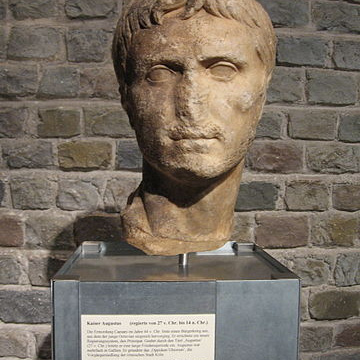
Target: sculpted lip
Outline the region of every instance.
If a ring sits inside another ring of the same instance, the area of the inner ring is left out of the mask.
[[[219,127],[215,125],[212,125],[205,128],[186,128],[177,126],[170,129],[169,132],[169,138],[175,141],[186,140],[215,140],[213,139],[221,140],[224,138]]]

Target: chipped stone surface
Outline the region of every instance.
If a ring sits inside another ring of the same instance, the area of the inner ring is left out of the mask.
[[[278,142],[275,143],[271,142],[255,142],[250,149],[247,159],[249,167],[254,170],[267,172],[288,173],[298,172],[302,170],[303,163],[302,156],[302,150],[301,146],[292,143]]]
[[[311,317],[317,320],[327,320],[346,319],[355,316],[359,316],[360,312],[360,292],[354,291],[332,290],[325,290],[320,292],[311,294],[309,302]]]
[[[70,18],[90,19],[93,18],[105,18],[109,16],[114,10],[116,2],[115,0],[104,0],[100,1],[94,0],[66,0],[65,5],[65,9],[66,15]]]
[[[32,1],[24,0],[9,0],[9,7],[12,14],[17,20],[32,19],[38,19],[52,17],[57,14],[56,0],[30,0]]]
[[[29,249],[69,250],[73,250],[75,248],[73,232],[73,225],[74,219],[72,215],[70,214],[57,211],[52,211],[50,212],[32,212],[28,214],[25,225],[26,245]]]
[[[23,140],[19,140],[15,142],[9,142],[3,145],[3,157],[6,162],[10,168],[18,169],[19,168],[51,168],[54,164],[53,154],[52,149],[52,144],[49,142],[41,140],[35,141]]]
[[[113,178],[107,181],[106,188],[104,195],[104,204],[106,212],[119,212],[123,210],[126,206],[127,200],[130,194],[135,191],[141,180],[140,174],[127,174],[117,178]]]
[[[343,246],[341,247],[353,246],[357,242],[359,235],[359,221],[358,217],[349,214],[333,213],[329,215],[327,214],[317,216],[312,218],[311,235],[311,241],[314,245],[321,246]]]
[[[74,141],[60,144],[58,147],[59,164],[61,168],[68,170],[83,170],[106,169],[111,165],[112,157],[112,144],[106,141]]]
[[[14,208],[19,209],[27,210],[44,209],[42,210],[48,209],[55,205],[56,187],[56,183],[49,179],[40,177],[38,178],[16,178],[12,179],[10,183],[10,187],[12,195],[12,199]]]
[[[45,59],[58,58],[61,50],[61,45],[62,37],[60,32],[57,28],[43,27],[25,27],[13,27],[11,30],[8,48],[8,58],[16,60]]]
[[[306,246],[308,242],[309,228],[307,216],[301,215],[280,215],[260,214],[256,216],[255,239],[256,243],[261,246],[267,248],[289,248],[293,247]]]
[[[57,199],[57,204],[61,209],[73,211],[74,210],[85,210],[92,211],[96,210],[100,207],[101,203],[101,199],[99,189],[96,184],[92,183],[91,181],[75,180],[61,180],[59,183],[59,191]]]
[[[307,147],[306,151],[307,165],[312,171],[320,173],[332,173],[336,174],[347,173],[354,173],[359,171],[359,162],[360,150],[358,147],[344,144],[323,144],[319,145],[315,144]]]
[[[329,197],[330,193],[327,185],[323,183],[318,182],[300,181],[295,181],[288,184],[286,188],[285,201],[288,210],[303,211],[309,210],[312,211],[323,211],[329,209]]]
[[[9,215],[11,214],[0,214],[0,245],[7,247],[16,247],[24,245],[24,233],[23,224],[21,218],[15,215]]]
[[[103,108],[99,107],[85,108],[84,113],[86,132],[89,135],[97,136],[120,137],[134,137],[135,134],[129,123],[129,121],[125,111],[120,107],[105,107]]]
[[[0,255],[0,284],[19,284],[21,279],[22,271],[21,266],[19,261],[20,260],[15,257],[10,255]]]
[[[333,188],[333,204],[334,208],[341,210],[348,211],[355,211],[360,210],[360,184],[336,184]]]
[[[9,290],[0,290],[0,319],[6,323],[21,323],[38,324],[49,323],[51,319],[50,294],[49,288],[46,290],[21,291]]]
[[[51,109],[40,109],[39,113],[41,121],[37,128],[39,136],[46,138],[57,137],[61,137],[66,138],[75,136],[79,135],[81,131],[80,124],[80,111],[76,109],[55,108]]]
[[[360,257],[359,253],[345,253],[339,255],[337,259],[334,276],[335,276],[335,281],[337,286],[345,286],[360,285]]]
[[[35,94],[37,90],[38,84],[38,75],[36,66],[29,65],[25,66],[4,65],[0,65],[0,97],[13,99],[14,98],[22,97]]]
[[[325,351],[331,348],[333,335],[333,328],[330,326],[320,326],[309,324],[301,326],[300,335],[300,351],[307,352],[314,352]]]
[[[34,338],[33,334],[27,331],[11,330],[2,330],[0,336],[0,357],[10,358],[14,357],[23,359],[32,357],[34,354],[35,346],[34,342],[35,338]]]
[[[12,138],[21,137],[24,133],[24,125],[28,115],[28,112],[26,108],[9,108],[3,107],[0,111],[0,138]]]
[[[240,189],[235,206],[235,211],[263,210],[271,210],[275,209],[279,191],[279,187],[275,184],[264,182],[253,182],[249,183],[241,183]]]

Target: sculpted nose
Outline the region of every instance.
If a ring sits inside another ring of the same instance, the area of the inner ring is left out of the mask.
[[[185,122],[187,121],[192,122],[197,121],[204,117],[206,110],[208,107],[208,93],[206,85],[203,80],[203,79],[192,76],[184,75],[182,79],[178,84],[176,88],[175,99],[175,107],[176,117],[181,120]]]

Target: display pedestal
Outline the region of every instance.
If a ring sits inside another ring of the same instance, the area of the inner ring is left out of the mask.
[[[53,321],[53,360],[106,360],[122,358],[136,360],[140,359],[183,360],[298,360],[300,279],[259,248],[251,244],[229,243],[220,250],[210,252],[189,254],[188,266],[179,266],[178,257],[148,256],[125,243],[84,243],[65,264],[52,281]]]

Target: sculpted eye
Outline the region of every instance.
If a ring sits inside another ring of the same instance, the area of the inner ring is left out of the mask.
[[[208,70],[213,77],[221,81],[229,81],[233,79],[237,73],[238,71],[237,67],[233,64],[229,62],[227,62],[221,61],[214,64],[208,68]]]
[[[152,67],[148,73],[147,72],[146,78],[149,82],[158,83],[166,82],[171,80],[176,74],[174,71],[163,65],[157,65],[153,67]]]

